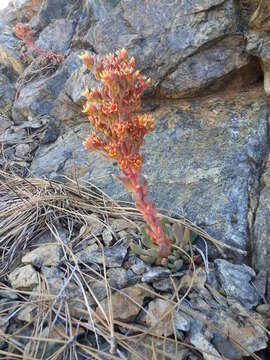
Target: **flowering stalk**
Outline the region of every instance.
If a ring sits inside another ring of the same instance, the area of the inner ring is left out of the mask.
[[[29,24],[19,23],[15,25],[15,33],[18,38],[22,40],[27,47],[32,49],[33,51],[38,53],[42,56],[49,59],[54,60],[59,63],[63,60],[63,56],[59,54],[55,54],[52,50],[47,51],[38,47],[36,47],[33,41],[33,33]]]
[[[83,95],[87,100],[84,106],[83,111],[88,117],[94,131],[85,139],[84,146],[89,150],[99,150],[106,156],[116,160],[122,172],[118,178],[128,190],[132,192],[133,199],[137,208],[141,211],[148,226],[145,230],[153,244],[157,245],[159,259],[166,258],[170,253],[170,240],[164,233],[161,221],[159,220],[155,206],[147,193],[147,181],[141,173],[143,158],[139,151],[144,142],[144,136],[154,129],[153,118],[148,114],[137,114],[141,104],[142,93],[150,84],[150,79],[147,79],[135,70],[135,57],[128,58],[127,51],[123,49],[109,54],[103,58],[99,58],[96,62],[92,55],[87,52],[80,56],[83,63],[94,74],[96,79],[103,84],[102,88],[85,89]]]

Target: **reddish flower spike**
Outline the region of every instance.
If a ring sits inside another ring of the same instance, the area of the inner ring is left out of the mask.
[[[81,56],[82,61],[88,68],[92,70],[97,80],[103,82],[103,90],[95,88],[90,90],[86,89],[83,94],[87,101],[82,111],[89,115],[89,119],[94,128],[101,133],[102,138],[97,137],[97,135],[92,133],[84,143],[88,149],[100,149],[106,156],[116,159],[123,176],[118,179],[132,192],[136,207],[141,211],[150,228],[149,235],[153,242],[159,246],[160,252],[160,256],[165,257],[170,253],[170,243],[163,232],[162,224],[158,218],[156,210],[153,203],[146,194],[147,182],[141,173],[141,169],[143,158],[139,151],[141,146],[144,142],[144,138],[146,134],[154,129],[153,118],[148,114],[144,114],[134,115],[139,110],[142,93],[150,84],[150,80],[141,75],[139,70],[135,70],[135,58],[128,59],[127,51],[122,49],[113,54],[111,53],[104,58],[99,58],[94,67],[94,59],[86,53]]]

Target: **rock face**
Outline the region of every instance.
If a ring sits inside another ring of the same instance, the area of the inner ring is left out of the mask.
[[[54,21],[41,32],[39,38],[37,42],[37,46],[45,50],[51,50],[58,54],[62,54],[69,49],[74,30],[74,22],[64,19],[60,19]],[[57,37],[57,43],[55,40]]]
[[[270,232],[270,224],[269,220],[270,212],[270,158],[269,156],[265,166],[265,170],[261,178],[261,190],[259,200],[258,208],[257,208],[254,226],[254,232],[253,236],[252,250],[253,264],[256,270],[264,269],[268,271],[270,267],[270,244],[269,240]]]
[[[55,73],[46,78],[37,79],[23,86],[18,97],[14,103],[12,114],[13,119],[17,123],[21,123],[29,117],[42,116],[50,114],[53,107],[53,105],[64,86],[66,81],[74,70],[81,64],[76,53],[66,58]]]
[[[8,106],[12,107],[12,103],[14,99],[15,95],[15,91],[14,87],[6,75],[0,73],[0,109],[4,109],[8,107]]]
[[[147,69],[147,73],[153,80],[153,86],[167,96],[189,94],[194,91],[204,87],[210,82],[223,76],[238,68],[244,66],[247,62],[244,46],[243,38],[238,38],[233,35],[238,29],[236,10],[233,1],[210,0],[187,2],[178,1],[174,2],[155,1],[149,0],[146,6],[144,1],[122,1],[101,5],[94,1],[94,21],[85,38],[94,48],[97,53],[105,53],[120,47],[126,47],[135,57],[139,68],[143,70]],[[234,51],[230,54],[232,47]]]
[[[248,231],[249,200],[252,187],[256,186],[259,176],[261,164],[268,150],[268,110],[266,100],[260,87],[238,93],[216,95],[201,99],[180,101],[174,104],[166,103],[153,113],[155,120],[155,131],[148,135],[144,149],[145,159],[143,170],[147,177],[150,191],[157,205],[174,213],[183,214],[205,228],[213,236],[231,245],[247,250],[249,242]],[[57,177],[62,174],[69,176],[73,173],[73,160],[77,168],[77,175],[85,179],[89,179],[113,195],[119,197],[127,194],[119,183],[111,180],[111,174],[116,172],[113,163],[103,159],[101,154],[85,152],[80,140],[87,134],[88,125],[81,125],[69,130],[53,144],[49,146],[41,146],[31,166],[32,172],[40,176]]]
[[[11,67],[16,73],[21,74],[23,71],[23,65],[20,59],[19,52],[17,49],[18,45],[18,40],[13,36],[12,31],[10,27],[5,27],[1,28],[1,23],[0,25],[1,32],[0,37],[0,64],[2,64],[7,67]]]
[[[153,78],[152,87],[145,95],[143,105],[145,109],[150,109],[155,119],[155,131],[147,137],[144,149],[145,159],[143,170],[147,177],[150,193],[158,206],[166,209],[173,215],[184,215],[221,241],[245,251],[253,249],[254,268],[269,268],[268,224],[268,190],[269,165],[265,164],[269,151],[269,110],[266,95],[270,93],[269,8],[267,1],[243,1],[223,0],[165,1],[160,0],[138,1],[123,0],[61,1],[46,0],[42,2],[36,1],[20,1],[19,10],[23,21],[28,20],[34,31],[34,40],[38,46],[62,54],[65,58],[48,73],[42,68],[35,69],[35,76],[29,77],[33,69],[26,60],[32,55],[15,36],[12,29],[16,22],[15,9],[7,11],[7,17],[0,16],[0,83],[6,89],[0,93],[1,128],[0,139],[5,145],[6,154],[0,162],[1,166],[6,166],[7,161],[18,161],[24,168],[29,167],[31,175],[63,179],[63,175],[93,182],[118,199],[131,199],[124,188],[111,177],[118,171],[115,163],[105,161],[99,153],[86,153],[81,141],[90,130],[81,112],[82,99],[81,92],[85,86],[97,85],[82,64],[77,54],[88,48],[92,53],[103,54],[126,46],[130,55],[135,57],[138,68],[147,76]],[[24,125],[49,117],[46,135],[39,134],[44,130]],[[239,261],[243,260],[236,251],[233,256]],[[12,111],[5,108],[13,102]],[[114,241],[110,236],[106,243]]]
[[[220,283],[229,298],[230,297],[237,298],[243,305],[250,309],[258,304],[259,300],[259,295],[254,286],[252,286],[251,282],[255,277],[255,273],[253,269],[245,265],[231,265],[228,261],[223,260],[219,259],[214,261],[217,268],[217,273]]]

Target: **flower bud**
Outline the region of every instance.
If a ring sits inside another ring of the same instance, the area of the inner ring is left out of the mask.
[[[82,96],[88,99],[90,94],[90,92],[88,88],[89,87],[86,87],[82,94]]]
[[[85,66],[90,70],[92,69],[94,62],[94,56],[90,54],[87,52],[84,53],[80,55],[79,56]]]

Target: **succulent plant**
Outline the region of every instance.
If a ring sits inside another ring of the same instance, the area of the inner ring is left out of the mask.
[[[155,205],[147,193],[147,182],[141,171],[143,156],[139,151],[144,142],[144,138],[149,132],[154,130],[154,123],[150,114],[140,113],[141,97],[143,92],[150,84],[151,80],[141,75],[139,71],[135,69],[135,61],[134,57],[129,58],[126,50],[122,49],[106,56],[97,58],[86,52],[80,56],[83,63],[94,75],[96,79],[103,85],[99,88],[85,89],[83,95],[87,100],[82,111],[88,116],[92,130],[83,143],[87,150],[98,150],[106,157],[116,160],[122,173],[118,178],[131,193],[137,209],[141,212],[146,222],[145,235],[146,247],[150,252],[141,252],[147,259],[154,258],[161,263],[170,253],[171,239],[164,234],[162,224],[158,216]]]
[[[164,234],[171,240],[171,244],[170,253],[166,258],[161,257],[157,245],[153,243],[148,233],[149,226],[147,225],[141,228],[141,242],[142,246],[133,243],[131,247],[134,253],[135,253],[143,260],[147,262],[152,264],[161,265],[165,266],[173,271],[179,271],[183,267],[184,263],[188,258],[184,253],[190,254],[192,244],[198,235],[197,233],[185,226],[181,224],[177,223],[171,224],[166,218],[162,218],[161,221]]]

